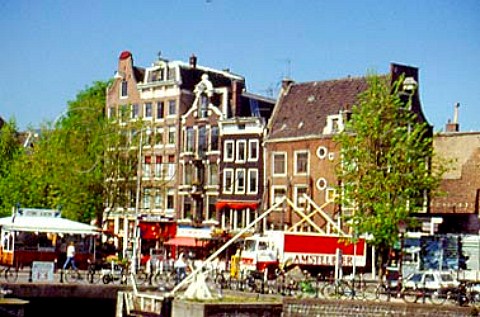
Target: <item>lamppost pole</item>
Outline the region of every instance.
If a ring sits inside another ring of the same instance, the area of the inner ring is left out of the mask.
[[[131,269],[132,274],[136,274],[137,263],[138,255],[138,241],[139,237],[138,233],[139,217],[140,197],[141,185],[141,179],[142,175],[141,166],[142,158],[143,136],[143,130],[140,131],[139,144],[137,170],[136,194],[135,207],[134,235],[132,258]]]

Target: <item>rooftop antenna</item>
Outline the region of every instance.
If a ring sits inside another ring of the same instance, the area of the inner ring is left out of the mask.
[[[286,78],[291,78],[291,60],[290,58],[286,58],[285,60],[286,64]]]

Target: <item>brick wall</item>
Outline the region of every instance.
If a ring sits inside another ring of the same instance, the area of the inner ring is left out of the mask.
[[[434,136],[434,149],[439,158],[450,161],[450,170],[444,176],[439,191],[442,195],[433,198],[431,204],[431,213],[478,213],[479,209],[480,176],[480,133],[443,133]]]

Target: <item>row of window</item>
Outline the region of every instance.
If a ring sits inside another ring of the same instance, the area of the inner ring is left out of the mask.
[[[306,150],[299,151],[294,151],[294,175],[305,175],[309,174],[309,152]],[[275,152],[271,154],[273,163],[272,166],[272,176],[287,176],[287,152]]]
[[[223,156],[225,162],[233,162],[233,161],[237,162],[254,161],[258,161],[259,157],[259,139],[252,139],[248,141],[248,147],[247,144],[247,140],[226,140],[224,144],[224,158]]]
[[[213,126],[209,129],[205,126],[199,126],[197,130],[192,127],[188,127],[185,132],[184,137],[184,151],[189,153],[195,152],[201,155],[208,151],[212,151],[219,150],[219,129],[217,126]]]
[[[215,218],[216,212],[216,207],[217,197],[213,195],[205,195],[205,199],[203,219],[207,220]],[[194,201],[188,196],[183,196],[183,213],[180,218],[187,218],[194,219]]]
[[[222,192],[225,194],[249,194],[254,195],[258,193],[259,176],[258,169],[254,168],[250,169],[240,168],[235,169],[231,168],[225,168],[223,172],[223,185]]]
[[[202,178],[204,178],[202,174],[203,170],[191,164],[187,164],[184,166],[183,185],[191,185],[197,183],[203,182]],[[218,164],[207,164],[207,176],[206,185],[214,186],[219,184],[218,177]]]
[[[145,146],[152,145],[152,141],[155,146],[167,144],[168,145],[174,145],[176,142],[176,128],[173,126],[165,126],[167,127],[156,128],[148,133],[143,132],[142,139],[142,145]],[[120,144],[129,144],[133,146],[137,146],[138,144],[139,132],[134,129],[130,130],[126,130],[122,131],[121,136]]]
[[[293,186],[293,201],[296,206],[300,208],[305,208],[307,201],[304,197],[304,195],[308,195],[308,185],[304,184],[298,185]],[[272,190],[271,200],[270,202],[272,206],[280,201],[287,195],[287,187],[282,185],[273,185]],[[325,198],[326,202],[332,202],[335,200],[336,190],[333,188],[326,188],[325,193]],[[283,206],[277,206],[277,209],[281,209]]]
[[[165,194],[165,190],[149,188],[144,188],[142,198],[142,208],[147,209],[174,209],[174,194],[172,189]]]
[[[150,119],[154,118],[158,119],[162,119],[166,116],[175,116],[177,113],[177,101],[173,99],[167,101],[158,101],[155,103],[151,102],[147,102],[141,106],[138,104],[124,105],[120,105],[117,110],[117,106],[110,106],[108,109],[108,118],[119,118],[123,121],[130,119],[136,119],[142,117],[146,119]],[[167,102],[168,107],[165,112],[165,103]]]
[[[176,164],[174,162],[174,156],[168,156],[169,161],[164,163],[162,156],[153,156],[145,155],[142,164],[143,177],[148,178],[152,176],[156,178],[159,178],[171,180],[175,175],[175,168]],[[153,175],[151,174],[153,170]]]

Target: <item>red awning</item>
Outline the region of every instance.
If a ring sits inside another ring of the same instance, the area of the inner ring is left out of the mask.
[[[201,242],[196,239],[192,237],[176,237],[174,238],[173,238],[164,243],[166,245],[180,246],[193,247],[197,247],[202,246]]]
[[[216,210],[220,210],[224,208],[229,208],[238,210],[247,209],[254,209],[254,210],[258,208],[259,202],[257,201],[251,202],[253,201],[220,201],[216,203]]]

